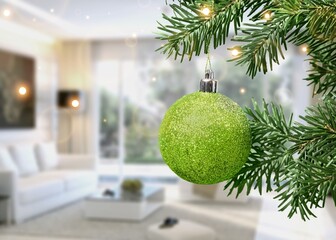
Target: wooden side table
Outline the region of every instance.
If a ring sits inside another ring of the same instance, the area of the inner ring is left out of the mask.
[[[11,224],[11,210],[10,197],[5,195],[0,195],[0,203],[3,203],[3,201],[6,205],[6,224],[9,225]]]

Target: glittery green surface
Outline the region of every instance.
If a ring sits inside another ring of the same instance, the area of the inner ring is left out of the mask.
[[[238,104],[225,96],[218,93],[211,93],[197,92],[183,97],[173,104],[168,110],[161,124],[159,136],[159,141],[161,153],[166,164],[180,177],[190,182],[198,184],[215,184],[231,178],[238,172],[247,160],[251,146],[251,134],[248,119]]]

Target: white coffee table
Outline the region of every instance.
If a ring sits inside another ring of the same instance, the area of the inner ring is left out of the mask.
[[[132,220],[139,221],[145,218],[161,207],[164,200],[164,189],[160,187],[146,186],[142,189],[141,194],[132,194],[125,192],[120,189],[111,189],[114,191],[115,195],[112,197],[103,196],[102,191],[98,191],[97,193],[87,198],[84,202],[84,212],[86,218],[95,219],[125,220]]]

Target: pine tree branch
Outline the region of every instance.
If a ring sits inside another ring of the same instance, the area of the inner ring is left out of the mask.
[[[275,190],[280,192],[277,198],[281,201],[280,208],[281,211],[290,206],[289,218],[299,211],[303,219],[309,219],[309,215],[315,216],[311,210],[314,207],[324,207],[326,198],[331,192],[336,206],[336,197],[334,192],[336,191],[336,99],[333,97],[325,97],[323,104],[307,109],[307,116],[301,117],[305,122],[305,124],[296,124],[293,130],[294,134],[293,137],[291,150],[293,154],[298,154],[296,161],[288,169],[288,175],[285,179],[290,179],[287,183],[288,185],[286,190],[282,192],[283,188]]]
[[[207,53],[212,42],[214,48],[224,44],[229,34],[229,29],[232,24],[236,33],[238,29],[244,34],[234,37],[235,41],[244,42],[244,46],[237,46],[242,49],[242,53],[239,57],[234,59],[239,65],[247,64],[247,72],[252,78],[260,71],[265,73],[273,68],[273,64],[279,64],[279,59],[285,57],[283,51],[287,49],[287,42],[292,42],[297,45],[307,44],[309,48],[310,62],[312,69],[307,79],[314,86],[316,94],[332,91],[336,88],[335,78],[336,58],[335,46],[336,26],[336,3],[331,0],[317,0],[305,1],[295,0],[273,1],[268,0],[252,1],[243,0],[227,1],[215,1],[213,6],[211,1],[193,1],[189,0],[170,5],[175,15],[171,17],[164,15],[167,25],[160,24],[159,28],[161,32],[158,38],[168,42],[159,49],[169,56],[174,55],[175,59],[180,57],[183,62],[185,54],[191,59],[193,55],[199,56],[202,52]],[[254,23],[246,24],[244,28],[240,28],[243,14],[250,10]],[[271,11],[275,14],[272,20],[266,21],[261,20],[263,15],[267,11]],[[205,6],[212,8],[212,13],[207,17],[202,14],[201,9]],[[318,47],[331,48],[324,54],[319,53]]]
[[[301,158],[287,166],[287,172],[283,180],[286,183],[274,191],[280,192],[275,198],[280,200],[279,210],[283,211],[289,208],[288,216],[291,217],[299,212],[303,220],[307,220],[311,216],[315,216],[311,209],[316,208],[321,208],[325,206],[326,197],[331,193],[333,197],[336,205],[335,193],[336,187],[336,158],[331,159],[329,160],[316,157],[310,159],[308,155],[303,159],[301,155]]]
[[[199,56],[202,51],[207,53],[212,42],[214,48],[224,44],[229,34],[230,25],[234,26],[235,34],[238,29],[242,33],[233,40],[244,43],[241,47],[242,53],[236,60],[238,64],[248,65],[247,73],[253,78],[258,71],[266,72],[279,62],[280,57],[284,58],[284,52],[289,42],[299,46],[303,44],[307,45],[310,65],[309,75],[306,79],[314,88],[315,93],[321,93],[326,96],[321,105],[308,109],[306,116],[302,117],[306,124],[292,123],[291,119],[286,119],[281,108],[273,104],[264,104],[260,107],[254,103],[254,109],[246,109],[246,113],[250,116],[253,143],[251,153],[248,160],[239,173],[226,184],[225,188],[230,190],[230,195],[234,189],[238,189],[237,196],[246,188],[248,195],[253,188],[258,189],[261,195],[263,187],[266,183],[266,192],[274,190],[278,193],[277,197],[280,201],[279,210],[283,211],[289,210],[288,216],[291,217],[298,212],[304,220],[315,215],[311,209],[324,206],[327,195],[331,193],[336,206],[336,98],[334,94],[336,86],[336,2],[332,0],[257,0],[253,1],[243,0],[218,0],[212,1],[190,0],[180,0],[178,4],[170,5],[174,12],[174,16],[163,15],[168,24],[164,25],[159,23],[161,32],[158,38],[167,42],[161,49],[168,56],[174,55],[175,59],[180,57],[182,62],[186,54],[191,59],[193,55]],[[240,27],[244,13],[249,13],[250,18],[253,22]],[[263,14],[267,11],[271,11],[274,15],[270,21],[262,20]],[[207,17],[201,14],[201,10],[204,6],[211,7],[211,14]]]
[[[213,1],[198,1],[179,1],[179,4],[171,4],[170,6],[174,12],[173,16],[168,16],[163,13],[163,18],[166,22],[166,24],[158,23],[159,25],[158,29],[160,30],[158,38],[167,42],[157,51],[161,51],[169,57],[173,55],[176,60],[179,56],[183,62],[185,55],[187,55],[190,61],[193,55],[199,56],[202,53],[208,53],[211,43],[213,44],[213,49],[226,43],[226,39],[229,35],[230,26],[233,25],[235,33],[237,33],[243,19],[244,12],[251,8],[258,8],[269,3],[269,0],[263,0],[253,3],[247,0],[233,0],[231,1]],[[211,10],[209,16],[205,16],[202,12],[203,7],[207,7]]]
[[[321,1],[312,1],[312,6],[305,11],[309,13],[308,18],[309,20],[307,26],[310,32],[315,39],[332,40],[336,38],[336,5],[335,1],[329,1],[322,1],[324,5],[321,5]]]
[[[329,92],[333,92],[336,88],[336,83],[334,80],[336,77],[336,3],[333,1],[322,1],[324,5],[321,5],[321,1],[310,1],[309,5],[307,2],[293,11],[293,5],[286,9],[281,8],[283,13],[296,15],[300,18],[301,26],[296,28],[287,38],[289,42],[292,42],[297,45],[304,45],[308,46],[309,62],[312,68],[308,71],[309,75],[305,80],[310,81],[309,85],[313,85],[315,94],[321,93],[326,94]]]
[[[245,109],[246,114],[250,116],[250,122],[252,137],[252,149],[248,160],[239,173],[226,184],[225,189],[231,188],[229,194],[236,188],[238,189],[237,196],[242,192],[245,187],[247,188],[247,194],[249,194],[252,188],[257,189],[261,195],[262,194],[263,178],[266,177],[266,192],[273,190],[274,186],[281,186],[281,181],[280,180],[285,173],[284,168],[288,162],[293,161],[292,155],[288,153],[289,147],[287,144],[292,134],[292,117],[287,121],[284,116],[283,109],[272,104],[267,104],[264,100],[262,108],[259,107],[256,102],[253,101],[254,109]]]
[[[248,160],[239,173],[226,184],[225,189],[230,189],[229,194],[232,194],[233,190],[237,189],[237,198],[246,186],[248,195],[253,187],[258,189],[262,195],[263,185],[266,184],[266,192],[275,190],[279,194],[275,197],[280,200],[279,211],[289,210],[288,216],[290,217],[299,212],[303,220],[309,219],[313,215],[312,208],[324,207],[326,198],[331,192],[336,206],[336,97],[329,97],[324,99],[324,103],[315,107],[309,108],[306,116],[301,117],[305,122],[305,124],[296,123],[292,124],[291,117],[287,122],[281,109],[273,104],[269,105],[264,102],[263,107],[259,108],[254,102],[254,110],[246,109],[246,113],[250,116],[250,120],[252,136],[252,149]]]
[[[273,70],[273,63],[279,64],[279,55],[284,59],[283,47],[287,50],[286,41],[286,36],[289,30],[287,26],[291,24],[290,19],[283,17],[281,18],[279,17],[270,24],[262,22],[260,22],[253,24],[245,24],[246,28],[241,29],[245,36],[237,36],[233,39],[236,41],[247,43],[246,44],[238,47],[242,52],[239,57],[232,60],[237,62],[238,65],[247,65],[247,74],[253,78],[258,72],[263,71],[265,74],[269,69]]]
[[[265,73],[272,68],[273,63],[279,64],[279,55],[284,59],[282,45],[286,51],[286,42],[292,42],[297,45],[306,44],[310,46],[319,44],[322,45],[330,42],[334,43],[336,27],[336,3],[332,4],[327,4],[323,6],[317,5],[313,2],[305,1],[291,1],[283,1],[264,11],[271,10],[274,14],[274,18],[269,21],[256,21],[251,24],[245,24],[246,28],[241,29],[243,35],[235,36],[233,40],[246,43],[242,46],[235,47],[242,49],[242,54],[237,58],[233,60],[239,65],[247,65],[247,74],[254,78],[257,72],[263,71]],[[325,67],[321,69],[316,68],[315,75],[309,76],[313,79],[312,84],[320,84],[316,80],[318,79],[319,73],[323,73],[329,69]],[[321,54],[317,55],[310,51],[312,58],[311,63],[315,61],[324,62]],[[334,62],[327,61],[335,70]],[[334,77],[333,72],[330,73],[330,78]],[[319,87],[316,92],[322,92]],[[255,19],[262,16],[258,14]],[[335,60],[335,55],[329,55],[332,56]],[[320,24],[321,28],[317,27]]]

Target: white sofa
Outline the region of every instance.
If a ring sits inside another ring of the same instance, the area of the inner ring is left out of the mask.
[[[11,221],[15,223],[19,223],[25,220],[82,198],[94,192],[97,187],[96,161],[94,157],[79,155],[57,155],[55,143],[39,143],[37,144],[20,144],[4,147],[0,147],[0,195],[5,195],[10,196]],[[2,209],[0,214],[5,215],[6,210]],[[2,218],[6,217],[0,216]]]

